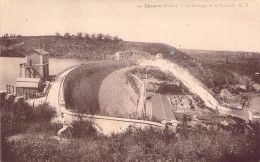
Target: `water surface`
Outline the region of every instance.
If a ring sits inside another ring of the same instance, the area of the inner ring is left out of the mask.
[[[19,64],[25,62],[25,58],[23,57],[0,57],[0,89],[6,89],[6,85],[8,84],[11,85],[15,85],[15,81],[19,75]],[[50,58],[49,61],[49,71],[50,75],[55,75],[64,70],[70,67],[84,63],[90,61],[86,59],[65,58]]]

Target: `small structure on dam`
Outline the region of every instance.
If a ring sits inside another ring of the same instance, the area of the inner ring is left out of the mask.
[[[19,76],[16,81],[16,93],[19,95],[30,95],[37,96],[37,94],[42,93],[49,83],[49,53],[45,51],[42,49],[34,49],[25,55],[25,63],[21,63],[20,66],[20,72]]]

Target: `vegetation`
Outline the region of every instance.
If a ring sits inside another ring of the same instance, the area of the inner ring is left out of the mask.
[[[47,105],[41,105],[37,108],[33,108],[26,104],[15,104],[2,99],[3,105],[1,108],[1,149],[2,161],[17,161],[21,162],[26,161],[253,161],[258,161],[260,157],[260,123],[246,123],[245,121],[234,118],[236,122],[225,125],[218,123],[213,123],[205,127],[198,125],[190,128],[185,122],[178,126],[176,134],[167,129],[164,130],[152,128],[141,129],[133,127],[129,127],[125,132],[108,136],[98,134],[92,122],[79,120],[79,121],[72,123],[73,127],[72,136],[67,142],[60,141],[52,137],[62,126],[50,124],[50,119],[55,115],[55,111]],[[10,140],[11,135],[16,135],[16,139]],[[19,106],[19,115],[14,111]]]
[[[253,80],[260,83],[260,80],[256,79],[255,72],[259,72],[260,66],[260,54],[255,52],[240,52],[220,51],[216,51],[194,50],[181,50],[195,59],[193,59],[193,63],[189,60],[191,66],[193,64],[193,66],[187,67],[195,77],[201,81],[209,88],[211,88],[225,85],[226,84],[246,84],[240,80],[243,79],[239,76],[245,76],[249,78],[249,80]],[[240,74],[235,77],[234,73]]]
[[[149,78],[154,77],[154,78],[159,80],[162,81],[171,81],[175,79],[176,79],[172,74],[171,76],[167,74],[166,73],[161,71],[160,69],[152,67],[147,67],[145,68],[136,68],[130,71],[130,73],[134,74],[137,75],[135,74],[140,74],[143,79],[146,74],[147,74],[148,79]]]
[[[185,87],[181,82],[180,85],[173,84],[167,83],[163,82],[165,83],[162,83],[158,84],[159,86],[158,90],[156,91],[157,93],[166,94],[185,94],[189,93],[189,91],[187,87]]]
[[[75,36],[67,32],[63,35],[57,32],[54,36],[36,36],[10,37],[1,37],[1,51],[0,56],[13,57],[22,57],[33,48],[39,48],[39,44],[44,44],[44,49],[49,52],[50,52],[50,56],[55,57],[79,58],[94,59],[113,59],[116,52],[121,51],[132,50],[136,50],[150,53],[154,55],[160,52],[164,52],[169,53],[171,50],[178,51],[173,47],[162,44],[156,43],[146,43],[134,42],[122,41],[122,39],[116,36],[105,35],[101,33],[97,34],[85,35],[83,40],[83,33],[79,35]]]
[[[77,112],[91,114],[96,114],[100,113],[99,102],[99,89],[101,85],[104,78],[114,71],[131,65],[135,62],[133,61],[118,61],[114,62],[110,61],[105,61],[107,62],[102,62],[84,65],[76,69],[67,76],[64,82],[64,97],[67,108],[73,110]]]
[[[180,129],[177,134],[174,133],[167,130],[162,131],[157,129],[149,128],[143,130],[136,128],[129,128],[125,133],[115,134],[109,137],[101,136],[94,138],[84,138],[72,140],[67,144],[62,144],[55,140],[47,137],[42,139],[38,137],[29,136],[21,140],[8,144],[8,155],[7,159],[21,161],[38,161],[36,160],[51,161],[255,161],[257,162],[259,158],[259,151],[257,148],[259,145],[259,134],[255,131],[250,131],[246,133],[236,134],[231,131],[227,131],[221,128],[216,128],[212,127],[208,129],[200,126],[196,126],[195,130],[191,130],[184,127]]]
[[[72,126],[73,126],[72,137],[77,138],[75,139],[83,138],[87,138],[92,137],[90,138],[97,137],[97,131],[95,127],[94,128],[94,123],[90,121],[84,121],[80,119],[81,120],[75,121],[73,121]]]
[[[52,135],[56,133],[61,126],[58,124],[50,124],[51,119],[55,116],[56,112],[53,108],[47,105],[40,105],[34,108],[28,105],[27,103],[19,101],[20,102],[14,102],[9,100],[1,99],[1,115],[0,113],[1,119],[1,151],[2,159],[8,159],[10,148],[7,140],[14,135],[18,136],[13,139],[19,139],[20,136],[22,138],[28,135],[38,136],[39,132],[44,132],[45,135]],[[19,149],[25,149],[19,146]],[[31,138],[26,139],[31,141]],[[20,161],[17,158],[16,161]]]
[[[7,102],[3,104],[3,107],[1,107],[1,137],[5,137],[13,135],[17,133],[24,133],[29,130],[34,129],[34,131],[38,131],[45,130],[49,129],[51,127],[49,124],[50,120],[54,117],[56,113],[55,109],[47,105],[40,105],[36,107],[32,107],[26,103],[13,103],[15,102],[9,103]],[[31,129],[30,126],[34,126]],[[42,124],[37,124],[37,123],[41,123]]]

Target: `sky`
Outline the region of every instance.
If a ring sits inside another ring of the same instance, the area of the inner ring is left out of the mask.
[[[147,42],[158,42],[171,45],[177,48],[196,49],[219,50],[244,51],[260,52],[260,0],[164,0],[71,0],[0,0],[0,34],[9,33],[31,36],[42,35],[54,35],[56,31],[62,34],[66,32],[73,34],[80,32],[92,34],[97,33],[109,34],[113,36],[117,35],[124,40],[130,41]],[[162,5],[163,7],[155,7],[149,8],[144,5]],[[178,8],[172,7],[164,8],[165,4],[171,5],[178,5]],[[198,6],[198,5],[207,5],[206,9]],[[239,4],[248,5],[247,7],[239,7]],[[234,6],[236,7],[224,7],[224,5]],[[195,5],[198,7],[187,7]],[[213,8],[208,6],[213,4]]]

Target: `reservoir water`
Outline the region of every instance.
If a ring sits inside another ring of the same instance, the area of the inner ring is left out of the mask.
[[[25,62],[25,58],[23,57],[0,57],[0,90],[2,89],[6,89],[6,84],[13,85],[14,87],[17,77],[19,77],[19,64]],[[60,72],[66,69],[67,68],[84,63],[90,61],[90,60],[85,59],[65,58],[50,58],[49,61],[49,70],[50,75],[55,75]]]

